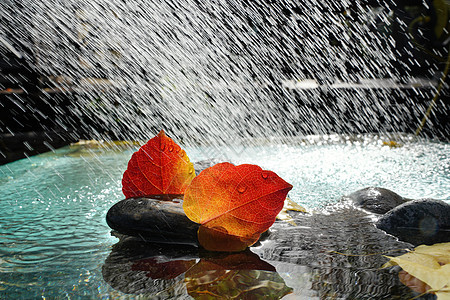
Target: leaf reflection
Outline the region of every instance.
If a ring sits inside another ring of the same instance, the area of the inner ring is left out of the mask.
[[[238,253],[228,253],[198,252],[197,248],[175,245],[164,245],[149,243],[128,243],[120,242],[114,246],[103,267],[103,278],[115,289],[128,294],[137,294],[149,296],[174,297],[190,296],[196,299],[279,299],[292,292],[292,288],[288,287],[281,276],[277,273],[275,267],[259,258],[259,256],[249,250]]]
[[[158,262],[158,259],[154,257],[145,259],[140,260],[132,264],[131,269],[133,271],[146,271],[146,276],[153,279],[173,279],[184,273],[196,264],[196,260],[176,260],[164,262]]]
[[[292,292],[292,288],[287,287],[282,277],[278,274],[273,266],[262,260],[254,253],[249,251],[231,254],[221,258],[204,258],[185,273],[185,280],[188,294],[195,299],[279,299],[287,294]]]

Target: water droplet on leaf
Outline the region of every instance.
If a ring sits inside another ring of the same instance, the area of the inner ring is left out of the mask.
[[[246,190],[246,186],[244,185],[239,185],[237,189],[239,193],[244,193]]]

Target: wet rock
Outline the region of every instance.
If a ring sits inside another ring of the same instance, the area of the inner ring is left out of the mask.
[[[107,214],[106,219],[108,225],[113,229],[121,234],[134,236],[146,241],[165,243],[184,244],[198,245],[197,236],[198,225],[187,218],[182,207],[182,200],[176,196],[152,196],[152,198],[145,198],[141,197],[122,200],[111,207]]]
[[[415,200],[403,204],[393,209],[384,215],[376,222],[376,226],[388,233],[397,237],[401,240],[415,245],[426,244],[433,244],[443,242],[450,242],[450,205],[440,200],[425,199]]]
[[[106,216],[106,220],[109,227],[113,229],[111,234],[116,237],[122,242],[138,242],[165,243],[179,245],[184,244],[198,246],[197,232],[199,228],[199,224],[192,222],[185,214],[182,205],[182,200],[175,195],[155,195],[150,197],[141,197],[125,199],[115,204],[108,212]],[[256,245],[267,237],[269,230],[262,234]]]
[[[410,200],[405,198],[387,189],[376,187],[369,187],[357,191],[345,197],[352,201],[355,205],[364,209],[370,212],[379,214],[383,214],[396,207]]]

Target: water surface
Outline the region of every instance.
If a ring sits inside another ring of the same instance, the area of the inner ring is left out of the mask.
[[[135,148],[103,147],[84,145],[75,145],[0,166],[0,210],[0,298],[106,298],[126,297],[124,292],[114,288],[103,279],[102,268],[118,239],[110,235],[110,230],[105,221],[106,212],[116,202],[124,198],[121,189],[121,177]],[[390,189],[407,198],[435,198],[450,202],[450,147],[446,143],[417,140],[405,136],[399,143],[403,146],[396,148],[383,145],[384,139],[374,136],[347,137],[343,136],[311,136],[287,141],[257,141],[243,145],[233,145],[226,148],[212,146],[184,147],[193,162],[214,158],[240,163],[253,163],[275,172],[295,187],[290,193],[291,199],[306,207],[310,211],[319,211],[328,204],[337,203],[342,196],[368,186],[378,186]],[[302,268],[312,268],[305,261],[291,257],[311,257],[313,252],[290,245],[291,250],[284,253],[277,252],[280,248],[279,243],[273,247],[269,245],[251,250],[264,261],[274,266],[283,280],[296,296],[319,295],[313,279],[321,269],[301,275]],[[329,245],[328,250],[341,250],[344,245],[357,247],[357,238],[352,242],[346,234],[334,234],[336,240],[320,244]],[[343,272],[349,276],[364,272],[364,264],[344,267]],[[177,285],[179,293],[188,298],[183,281]],[[302,230],[297,228],[294,239],[301,240]],[[282,239],[290,239],[286,231],[280,235]],[[333,270],[333,264],[324,260],[329,270]],[[327,238],[332,234],[319,226]],[[288,265],[272,262],[277,260],[288,262]],[[194,257],[197,263],[200,257],[197,252]],[[309,221],[305,228],[315,225]],[[164,255],[164,251],[160,250],[157,255]],[[158,281],[151,282],[158,287]]]

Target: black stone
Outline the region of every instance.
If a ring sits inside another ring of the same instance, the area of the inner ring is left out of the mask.
[[[107,224],[116,231],[122,234],[138,237],[144,241],[166,243],[198,245],[197,232],[199,225],[188,219],[183,210],[182,205],[182,201],[179,197],[161,196],[153,196],[150,198],[141,198],[143,197],[125,199],[112,206],[108,212],[106,218]]]
[[[376,187],[369,187],[357,191],[347,196],[346,197],[352,201],[357,207],[360,207],[370,212],[379,214],[383,214],[396,207],[410,200],[405,198],[387,189]]]
[[[384,215],[376,222],[376,226],[388,233],[397,237],[401,240],[415,245],[440,243],[445,242],[450,242],[450,205],[440,200],[425,199],[414,200],[401,205],[393,209]]]

